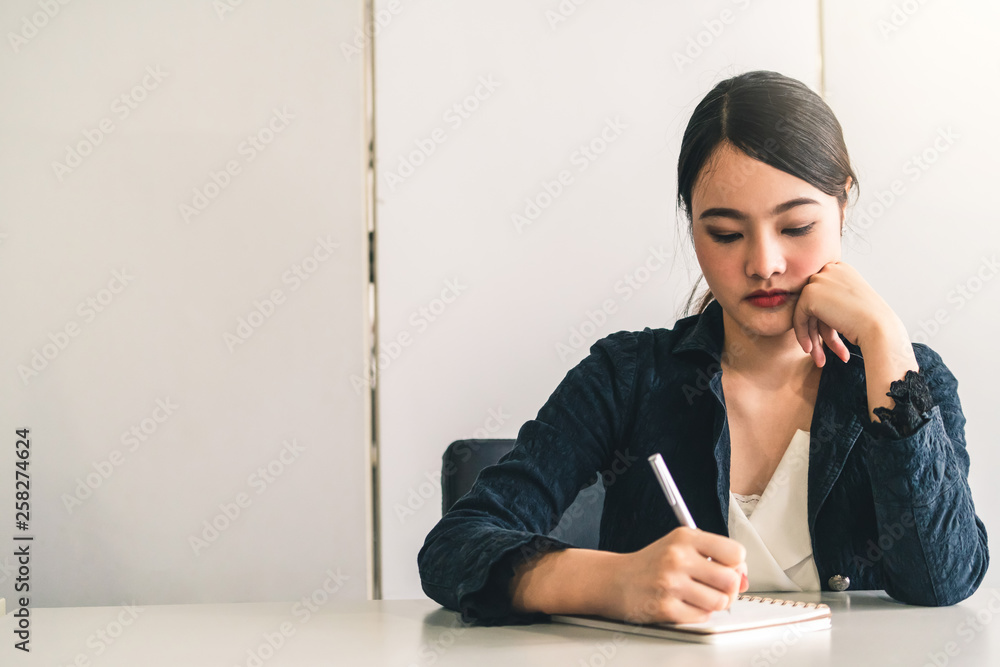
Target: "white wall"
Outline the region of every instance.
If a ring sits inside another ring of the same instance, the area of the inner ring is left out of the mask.
[[[368,592],[367,403],[351,388],[350,377],[365,367],[367,243],[364,207],[363,58],[340,50],[361,23],[363,3],[357,0],[279,2],[52,2],[59,12],[48,19],[36,1],[12,0],[0,4],[0,91],[0,313],[0,508],[0,597],[12,598],[14,428],[31,428],[32,606],[296,599],[322,586],[329,570],[341,577],[340,597],[364,598]],[[86,155],[68,171],[52,166],[76,146]],[[203,212],[185,217],[182,205],[195,206],[195,188],[210,195]],[[261,325],[234,344],[240,317]],[[204,528],[206,520],[227,528],[215,536]],[[303,266],[309,279],[296,283],[295,265]],[[259,302],[267,317],[250,316]],[[267,306],[276,289],[282,302]],[[246,142],[259,134],[260,150]],[[136,427],[144,441],[125,434]],[[277,476],[255,476],[262,467]],[[192,536],[207,540],[192,548]]]
[[[478,434],[513,438],[595,340],[615,331],[672,326],[697,273],[697,263],[674,218],[676,160],[682,132],[695,105],[717,80],[747,69],[775,69],[819,87],[819,37],[817,5],[796,2],[653,3],[640,0],[584,3],[563,21],[551,18],[561,3],[524,0],[491,4],[426,0],[403,4],[376,40],[377,205],[380,368],[379,380],[383,596],[422,597],[416,565],[417,550],[440,515],[439,458],[450,441]],[[565,170],[568,184],[530,224],[517,229],[511,219]],[[590,162],[579,146],[599,141],[604,128],[611,143]],[[688,64],[674,59],[699,38],[707,45]],[[449,280],[463,287],[451,304],[437,303]],[[463,118],[453,106],[476,107]],[[438,309],[433,323],[420,308]],[[481,85],[482,79],[495,82],[495,91]],[[417,165],[411,175],[401,160]],[[390,347],[401,336],[410,344]]]

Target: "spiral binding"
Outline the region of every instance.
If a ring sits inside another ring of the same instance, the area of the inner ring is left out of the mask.
[[[773,598],[747,595],[741,595],[737,598],[744,601],[753,602],[783,606],[797,607],[815,609],[828,609],[829,605],[822,603],[815,603]]]

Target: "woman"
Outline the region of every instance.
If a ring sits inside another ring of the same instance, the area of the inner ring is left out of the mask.
[[[719,83],[696,108],[683,136],[678,169],[678,202],[686,215],[699,262],[710,289],[697,314],[680,319],[673,328],[614,333],[595,343],[588,357],[571,370],[534,419],[521,426],[515,449],[489,469],[429,534],[417,558],[424,591],[436,601],[482,623],[532,622],[552,613],[594,614],[626,620],[697,622],[726,607],[743,591],[881,589],[904,603],[950,606],[974,593],[988,568],[987,531],[975,513],[967,478],[969,463],[956,380],[934,350],[910,342],[901,320],[855,269],[839,260],[848,193],[857,186],[839,124],[827,105],[802,83],[773,72],[750,72]],[[598,550],[579,549],[546,535],[583,486],[613,461],[628,463],[607,485]],[[681,528],[672,514],[645,459],[661,452],[699,528]]]

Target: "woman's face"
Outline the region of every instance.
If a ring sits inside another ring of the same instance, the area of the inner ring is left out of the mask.
[[[805,181],[754,159],[727,143],[719,145],[697,178],[692,194],[693,239],[699,263],[713,295],[727,314],[747,333],[764,336],[782,335],[792,329],[792,315],[800,292],[809,278],[827,263],[840,260],[843,211],[835,197],[827,195]],[[758,290],[786,292],[785,296],[769,299],[750,299],[750,295]]]

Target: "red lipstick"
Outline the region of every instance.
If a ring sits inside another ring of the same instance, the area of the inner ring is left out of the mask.
[[[768,291],[762,290],[756,290],[745,298],[753,305],[762,308],[772,308],[784,304],[790,295],[787,291],[778,289]]]

